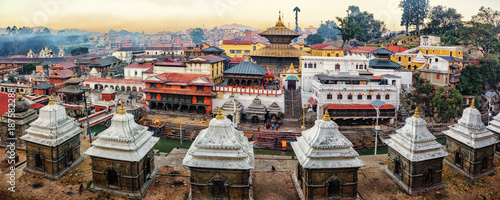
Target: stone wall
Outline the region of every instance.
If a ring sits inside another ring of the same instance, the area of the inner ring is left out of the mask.
[[[358,180],[357,175],[358,168],[332,169],[304,169],[298,168],[303,171],[296,174],[304,176],[298,179],[302,181],[301,186],[304,193],[306,199],[328,199],[329,195],[328,192],[328,188],[330,181],[337,180],[340,182],[340,197],[347,198],[352,198],[356,197],[357,193],[357,184]]]
[[[224,182],[226,187],[226,194],[224,199],[228,199],[237,200],[235,199],[245,200],[249,199],[249,190],[250,186],[249,184],[250,170],[237,170],[215,169],[190,168],[191,174],[190,180],[191,186],[191,195],[193,200],[210,199],[211,197],[210,185],[214,181],[220,180]]]
[[[494,170],[493,159],[495,152],[495,145],[492,145],[478,149],[474,149],[450,137],[447,137],[447,142],[446,147],[449,154],[446,158],[448,162],[457,168],[463,171],[463,173],[467,174],[472,177],[479,175],[486,172]],[[462,166],[455,164],[455,161],[457,152],[461,154],[462,158]],[[486,164],[482,164],[485,162],[486,160]]]

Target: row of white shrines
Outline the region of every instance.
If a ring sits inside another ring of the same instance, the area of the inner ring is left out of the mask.
[[[426,121],[420,117],[417,108],[413,117],[406,119],[406,125],[383,141],[389,146],[388,156],[389,162],[386,173],[411,195],[444,186],[441,180],[443,160],[453,168],[473,179],[493,172],[493,159],[497,142],[492,131],[500,134],[500,116],[495,117],[488,130],[481,121],[481,113],[472,106],[463,111],[462,118],[443,133],[447,136],[446,148],[436,142],[436,137],[428,131]],[[230,120],[223,117],[219,109],[218,115],[210,121],[208,128],[201,131],[188,151],[182,164],[190,168],[191,199],[253,199],[251,171],[255,166],[253,145],[243,133],[232,126]],[[93,183],[91,189],[104,191],[135,198],[143,197],[159,169],[154,164],[153,146],[160,140],[144,126],[135,123],[133,115],[126,112],[123,107],[112,118],[111,126],[99,134],[97,138],[85,152],[92,160]],[[336,198],[352,198],[357,196],[357,171],[364,164],[348,139],[339,132],[338,127],[325,110],[324,118],[316,121],[313,127],[304,131],[297,141],[291,143],[298,162],[296,174],[300,188],[299,194],[307,199]],[[38,119],[33,122],[22,139],[26,141],[27,164],[25,171],[41,174],[51,179],[57,180],[84,159],[80,154],[80,135],[82,130],[72,117],[67,116],[64,107],[53,102],[52,97],[49,104],[41,109]]]

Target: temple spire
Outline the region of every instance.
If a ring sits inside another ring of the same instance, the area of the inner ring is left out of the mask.
[[[53,99],[53,95],[51,95],[49,101],[49,103],[47,104],[51,105],[55,104],[55,103]]]
[[[470,108],[475,109],[475,97],[474,99],[473,97],[472,102],[470,106]]]
[[[330,121],[331,120],[330,116],[328,112],[328,109],[325,109],[325,113],[323,119],[323,121]]]
[[[284,28],[285,27],[282,21],[281,12],[280,10],[279,12],[279,16],[278,21],[275,26],[277,28]]]
[[[414,115],[415,118],[420,118],[418,107],[416,107]]]
[[[223,117],[220,106],[218,109],[218,113],[217,114],[216,119],[224,119],[224,115]]]
[[[119,111],[116,112],[119,114],[126,114],[127,113],[124,108],[124,104],[122,101],[121,106],[121,107]]]

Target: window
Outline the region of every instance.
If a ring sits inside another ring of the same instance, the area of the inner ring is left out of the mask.
[[[392,85],[396,85],[396,80],[392,80]]]
[[[381,95],[379,94],[377,94],[376,97],[377,100],[380,100],[381,99]]]
[[[440,79],[440,74],[437,74],[436,77],[436,79]]]
[[[327,57],[330,57],[331,56],[330,53],[327,53]]]
[[[155,83],[151,83],[150,86],[150,88],[156,88],[156,84]]]
[[[303,47],[298,48],[301,50],[303,50]]]
[[[235,50],[230,50],[230,54],[234,54],[235,52]]]
[[[342,94],[338,94],[337,97],[338,100],[341,100],[342,98]]]
[[[314,68],[317,68],[317,66],[315,62],[314,64]]]
[[[348,96],[348,100],[352,100],[352,94],[349,94]]]
[[[372,95],[367,95],[367,100],[371,100],[372,99]]]
[[[139,72],[135,71],[135,75],[137,78],[138,73]]]
[[[204,89],[204,87],[202,86],[195,86],[197,87],[197,91],[203,91]]]
[[[339,54],[337,52],[336,57],[339,57]]]
[[[356,65],[356,69],[359,69],[359,65],[357,63]]]
[[[458,51],[458,55],[461,55],[461,51]]]
[[[455,155],[455,165],[459,167],[460,169],[462,166],[462,154],[461,156],[460,152],[456,152]]]
[[[256,51],[256,46],[253,46],[253,51]]]
[[[243,52],[241,50],[237,50],[236,53],[237,54],[241,54]]]
[[[358,100],[362,100],[362,95],[358,95],[358,99],[357,97]]]
[[[204,97],[202,96],[197,96],[196,99],[196,103],[201,104],[199,103],[204,103]]]
[[[433,53],[436,51],[432,50],[432,54]]]
[[[244,50],[245,54],[249,54],[250,52],[250,50],[245,50],[245,52]]]
[[[308,66],[308,68],[312,68],[312,63],[309,63]]]
[[[435,58],[435,62],[438,62],[438,58]]]
[[[449,53],[450,57],[454,56],[453,55],[453,52],[451,50]]]
[[[340,64],[337,63],[335,66],[335,71],[340,71]]]
[[[180,86],[181,89],[186,89],[186,86]]]
[[[411,56],[410,58],[409,56],[408,61],[411,62],[412,58]]]
[[[327,94],[327,99],[332,99],[332,94]]]
[[[426,50],[426,54],[428,54],[428,50]]]
[[[390,99],[390,95],[388,94],[386,94],[385,97],[386,100]]]
[[[402,178],[402,171],[401,164],[399,160],[396,160],[395,163],[394,173],[399,177]]]
[[[171,85],[165,85],[166,88],[171,88]]]
[[[402,59],[400,55],[398,58],[399,63],[400,62],[401,62]]]

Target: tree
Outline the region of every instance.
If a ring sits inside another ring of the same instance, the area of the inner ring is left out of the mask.
[[[298,13],[302,11],[300,9],[299,7],[295,7],[293,10],[295,13],[295,23],[296,27],[295,28],[295,32],[299,32],[300,30],[300,29],[298,25]]]
[[[13,75],[9,75],[8,77],[8,81],[12,82],[10,83],[15,83],[16,81],[15,77]]]
[[[483,82],[486,87],[486,90],[497,90],[498,88],[498,84],[500,81],[500,62],[497,56],[493,55],[490,55],[490,56],[480,59],[480,71]]]
[[[193,30],[190,35],[191,35],[193,42],[197,44],[202,43],[202,42],[204,39],[204,33],[203,29],[199,28],[197,28]]]
[[[464,28],[460,30],[459,35],[460,33],[460,39],[463,43],[465,45],[471,48],[471,49],[475,49],[480,51],[487,57],[491,53],[499,50],[494,48],[498,46],[498,39],[496,38],[495,29],[496,29],[492,24],[488,24],[471,21],[469,21]]]
[[[356,21],[355,16],[351,16],[349,13],[349,9],[347,12],[348,16],[343,18],[339,17],[336,17],[340,24],[340,26],[335,28],[339,30],[339,34],[341,37],[343,42],[341,48],[344,48],[345,44],[352,39],[354,39],[357,34],[362,30],[363,25],[361,24],[356,23]]]
[[[427,81],[421,78],[419,73],[415,73],[413,76],[413,84],[416,89],[412,91],[411,95],[409,95],[409,100],[413,102],[414,104],[419,105],[423,108],[424,115],[427,116],[431,116],[433,113],[433,107],[432,100],[434,97],[434,86]]]
[[[459,27],[461,23],[462,15],[455,10],[457,9],[452,8],[448,8],[444,6],[440,5],[434,7],[429,11],[428,18],[430,20],[426,27],[430,28],[434,33],[444,34],[450,30],[454,30],[458,27]]]
[[[483,77],[481,71],[481,70],[478,66],[474,65],[468,65],[462,70],[460,78],[460,82],[458,83],[457,88],[461,94],[466,95],[476,95],[483,94],[485,90],[484,89],[485,87]]]
[[[408,26],[412,25],[416,26],[416,32],[419,33],[420,31],[420,25],[423,24],[425,18],[426,18],[428,10],[429,10],[429,0],[402,0],[398,6],[402,9],[403,13],[401,24],[407,26],[406,28],[408,31]]]
[[[433,105],[436,109],[436,113],[439,120],[439,117],[443,122],[447,122],[459,116],[460,113],[462,108],[463,100],[462,95],[455,89],[448,91],[443,87],[439,87],[433,99]]]
[[[479,23],[491,24],[492,25],[497,28],[496,33],[498,33],[500,26],[500,12],[496,10],[494,10],[488,7],[489,8],[485,8],[484,6],[482,6],[479,11],[477,15],[472,16],[472,21]]]
[[[334,21],[328,20],[323,24],[323,22],[318,29],[317,31],[317,35],[318,34],[324,38],[332,40],[337,40],[339,31],[337,28],[338,27],[337,25]]]
[[[71,55],[74,56],[78,55],[87,54],[88,52],[88,48],[86,47],[79,47],[71,50]]]
[[[319,44],[323,43],[325,39],[321,36],[318,34],[309,34],[306,38],[305,40],[308,45],[312,45]]]
[[[26,73],[24,74],[29,74],[34,70],[36,69],[36,65],[32,63],[26,63],[24,64],[23,64],[22,68],[22,72]]]
[[[380,38],[382,34],[382,32],[386,30],[384,22],[374,19],[373,14],[365,11],[361,12],[359,8],[359,7],[350,5],[348,9],[356,24],[360,25],[360,30],[356,33],[355,38],[356,39],[365,43],[375,38]]]

